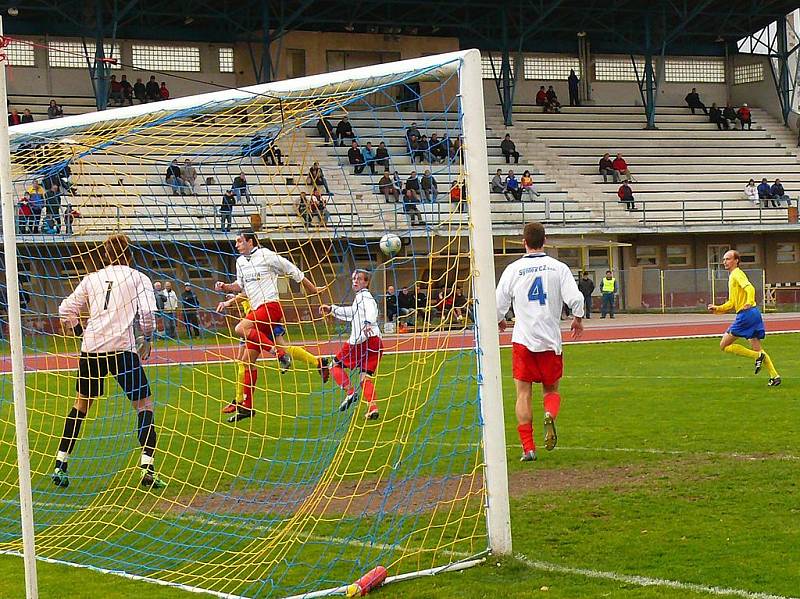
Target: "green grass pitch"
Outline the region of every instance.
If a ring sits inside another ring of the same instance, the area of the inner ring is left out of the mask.
[[[521,465],[513,412],[513,380],[504,376],[505,410],[515,558],[490,558],[485,565],[465,571],[388,586],[375,597],[509,597],[561,597],[688,598],[711,596],[710,587],[789,597],[798,596],[800,576],[795,557],[800,530],[800,478],[797,474],[800,406],[795,387],[794,358],[800,350],[800,335],[770,335],[765,345],[782,374],[783,386],[773,389],[766,387],[766,372],[754,378],[750,361],[720,353],[715,339],[610,343],[566,347],[558,449],[550,453],[540,450],[539,462]],[[217,366],[177,382],[165,373],[156,384],[171,385],[170,396],[185,399],[162,413],[165,427],[181,430],[180,420],[199,410],[207,415],[188,436],[164,438],[165,468],[183,452],[200,461],[217,452],[243,451],[229,429],[215,424],[221,381],[231,375]],[[40,597],[130,597],[140,595],[150,599],[190,597],[188,592],[52,564],[39,563]],[[270,449],[275,459],[297,458],[299,448],[277,442],[283,431],[276,415],[322,409],[334,399],[311,396],[319,404],[302,405],[290,398],[257,423],[274,443]],[[0,599],[24,597],[22,560],[0,555]],[[34,456],[43,456],[33,469],[46,473],[62,422],[39,422],[34,411],[31,425],[50,433],[31,440]],[[442,412],[429,426],[432,437],[469,445],[470,435],[453,432],[471,418]],[[395,392],[416,379],[425,366],[412,366],[400,355],[393,359]],[[57,402],[58,395],[71,395],[72,377],[65,374],[36,382],[51,393],[36,400]],[[88,425],[108,428],[109,439],[117,435],[113,417],[118,404]],[[459,363],[428,364],[447,378],[459,375]],[[209,469],[195,468],[183,473],[196,485],[212,474]],[[108,460],[116,460],[113,448],[99,438],[93,450]],[[12,455],[0,455],[0,481],[9,480]],[[402,423],[391,418],[391,404],[386,412],[386,434],[393,435]],[[297,376],[299,395],[316,386],[312,378]],[[189,391],[201,385],[210,404],[201,406]],[[316,433],[332,439],[339,429],[334,419],[330,429]],[[535,423],[537,442],[542,443],[539,404]],[[510,374],[510,351],[503,350],[504,371]],[[645,586],[654,579],[673,582],[673,586]],[[280,384],[280,378],[268,377],[261,385]],[[422,450],[423,457],[441,451],[432,447]],[[101,487],[109,480],[86,480]],[[0,430],[7,442],[9,430]]]

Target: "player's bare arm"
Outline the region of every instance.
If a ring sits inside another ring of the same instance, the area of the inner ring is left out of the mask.
[[[581,337],[584,329],[583,325],[582,318],[578,317],[573,317],[570,329],[571,329],[573,339],[577,339]]]

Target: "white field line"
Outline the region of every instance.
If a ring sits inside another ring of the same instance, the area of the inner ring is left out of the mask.
[[[565,566],[553,563],[531,560],[521,554],[514,556],[522,563],[532,569],[561,574],[578,575],[592,578],[609,580],[644,587],[659,587],[710,595],[739,597],[743,599],[800,599],[795,597],[723,587],[658,578],[581,568]]]

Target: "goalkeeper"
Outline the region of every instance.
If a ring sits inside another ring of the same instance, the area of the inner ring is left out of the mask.
[[[724,333],[720,343],[720,349],[725,352],[753,359],[755,375],[759,373],[763,364],[767,368],[769,375],[768,386],[780,386],[781,379],[768,354],[762,350],[761,340],[765,338],[765,329],[762,317],[755,300],[755,289],[743,271],[739,268],[740,254],[735,250],[728,250],[723,257],[723,266],[729,273],[729,300],[721,305],[708,304],[708,311],[717,314],[723,314],[732,310],[736,312],[736,318],[728,330]],[[747,348],[735,342],[739,338],[748,339],[752,349]]]
[[[156,433],[150,386],[141,363],[149,358],[151,350],[151,337],[155,329],[156,305],[152,282],[147,276],[129,266],[132,261],[128,238],[124,235],[112,235],[105,240],[101,249],[105,267],[83,278],[73,293],[60,303],[59,314],[62,323],[79,335],[83,334],[76,384],[77,397],[71,410],[67,416],[55,463],[52,481],[57,487],[68,487],[69,481],[67,472],[68,460],[78,438],[82,424],[95,399],[103,395],[106,374],[113,375],[137,412],[137,435],[141,450],[141,486],[158,489],[165,486],[154,471],[154,453],[156,445]],[[80,315],[88,306],[89,316],[85,330],[80,323]],[[137,338],[134,333],[137,319],[143,335]]]

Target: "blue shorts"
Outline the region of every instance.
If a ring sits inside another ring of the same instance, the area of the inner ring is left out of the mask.
[[[757,307],[752,307],[738,312],[734,321],[727,332],[734,336],[746,339],[765,339],[765,329],[761,314]]]

